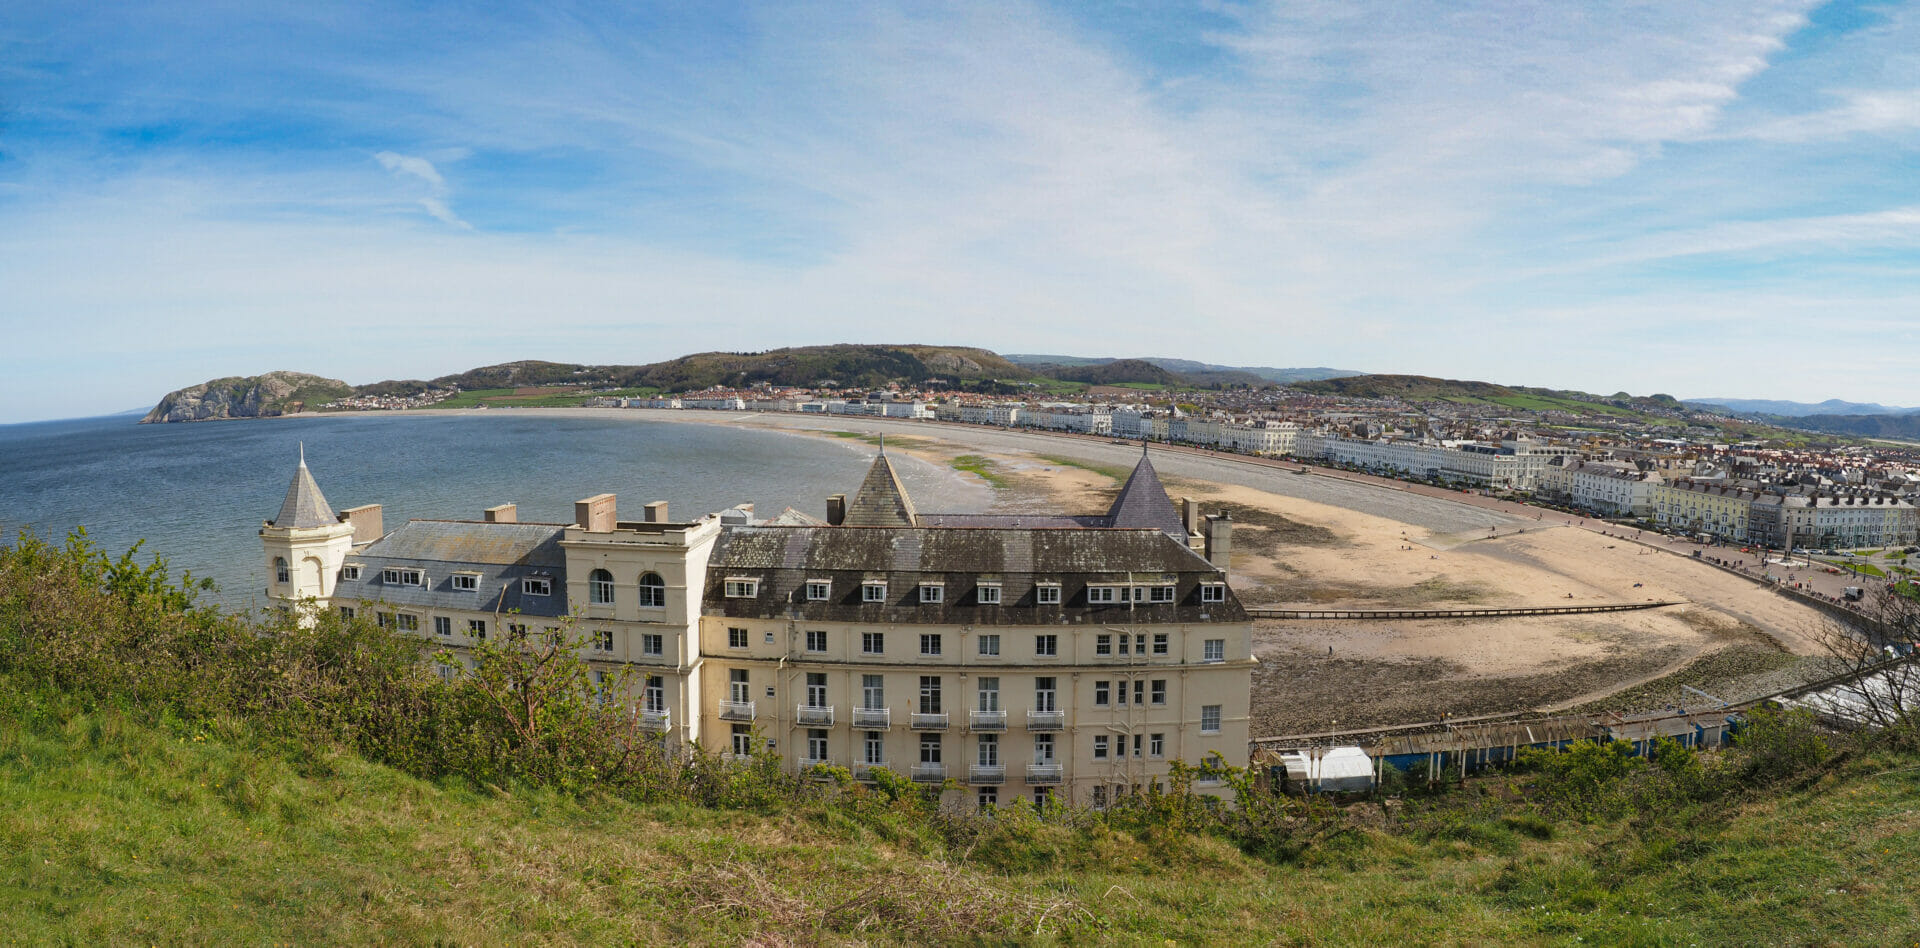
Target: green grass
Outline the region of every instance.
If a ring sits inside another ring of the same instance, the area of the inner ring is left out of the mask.
[[[1001,472],[996,462],[989,458],[979,455],[967,454],[954,457],[949,463],[953,469],[960,472],[973,474],[981,479],[994,489],[1004,489],[1010,486],[1010,478]]]
[[[512,395],[514,390],[509,388],[500,389],[480,389],[464,391],[427,407],[438,409],[479,407],[488,398]]]
[[[1040,459],[1054,465],[1084,470],[1104,476],[1118,483],[1124,482],[1131,473],[1131,469],[1126,467],[1102,464],[1058,455],[1039,455]]]
[[[1485,778],[1433,803],[1415,799],[1383,823],[1376,804],[1355,804],[1351,826],[1285,865],[1255,860],[1217,839],[1032,824],[1018,834],[1027,848],[1011,862],[995,849],[940,852],[928,840],[879,834],[816,806],[763,814],[675,805],[645,806],[524,788],[495,792],[415,779],[337,751],[292,758],[252,743],[244,733],[144,725],[119,712],[40,706],[14,695],[0,728],[0,907],[13,943],[636,943],[1049,941],[1147,943],[1690,944],[1907,943],[1920,928],[1920,757],[1869,754],[1811,786],[1642,821],[1552,822],[1498,807],[1517,778]]]

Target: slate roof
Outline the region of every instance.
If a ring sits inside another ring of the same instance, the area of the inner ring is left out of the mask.
[[[1054,528],[1050,529],[938,528],[774,527],[758,525],[728,528],[720,536],[709,561],[703,607],[709,615],[736,617],[791,617],[824,621],[1006,625],[1117,622],[1166,623],[1246,620],[1246,614],[1229,589],[1226,602],[1202,604],[1198,599],[1201,582],[1222,583],[1225,577],[1182,543],[1155,529]],[[1089,604],[1085,587],[1102,582],[1176,586],[1172,603]],[[760,584],[756,598],[727,598],[723,587],[727,578],[756,578]],[[1060,604],[1038,604],[1034,591],[1041,583],[1058,584],[1062,591]],[[922,583],[942,583],[945,602],[921,605],[918,590]],[[807,600],[805,583],[824,578],[832,582],[829,600]],[[885,581],[886,601],[864,602],[863,583]],[[1001,588],[1001,604],[980,604],[978,587],[996,582]]]
[[[346,558],[346,563],[361,565],[360,578],[338,582],[334,599],[380,601],[426,609],[457,609],[504,613],[516,610],[529,616],[554,617],[567,615],[565,556],[560,544],[565,525],[460,521],[413,520]],[[383,571],[390,567],[422,570],[425,586],[391,585],[383,582]],[[550,579],[551,595],[526,595],[521,580],[532,577]],[[453,573],[478,573],[476,590],[456,590],[451,586]]]
[[[912,526],[915,522],[914,507],[886,456],[882,445],[881,450],[847,509],[844,521],[845,525],[875,527]]]
[[[304,452],[293,478],[288,487],[282,507],[272,522],[274,526],[284,528],[309,528],[335,525],[340,522],[326,501],[304,460]]]
[[[1158,529],[1183,543],[1189,539],[1183,521],[1159,479],[1143,447],[1142,456],[1108,512],[1108,525],[1113,527]]]

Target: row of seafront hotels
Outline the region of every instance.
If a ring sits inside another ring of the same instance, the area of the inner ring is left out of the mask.
[[[1168,779],[1173,761],[1248,763],[1251,623],[1227,582],[1232,520],[1171,502],[1145,453],[1111,508],[1102,514],[1052,516],[921,513],[903,489],[882,447],[855,496],[829,496],[823,520],[791,509],[762,520],[749,506],[673,521],[664,502],[647,504],[640,521],[620,520],[610,493],[581,500],[570,524],[520,523],[514,505],[489,507],[478,521],[414,520],[386,532],[378,504],[333,512],[302,457],[279,514],[260,528],[270,597],[280,608],[337,610],[432,640],[469,667],[477,644],[559,634],[576,643],[597,683],[624,669],[634,714],[671,744],[735,755],[774,752],[794,772],[827,763],[865,779],[881,768],[982,805],[1060,797],[1096,807]],[[1201,782],[1198,793],[1225,794],[1218,782]]]
[[[1304,427],[1294,421],[1187,415],[1177,410],[1091,404],[947,403],[877,399],[756,398],[716,393],[708,397],[607,400],[611,404],[633,407],[776,411],[879,416],[1030,428],[1203,446],[1245,454],[1285,456],[1382,473],[1528,493],[1602,516],[1640,519],[1664,528],[1730,541],[1779,547],[1856,548],[1920,544],[1920,509],[1914,505],[1915,482],[1875,482],[1859,470],[1735,470],[1707,463],[1673,468],[1674,459],[1587,459],[1581,448],[1517,436],[1496,441],[1353,437],[1328,428]]]

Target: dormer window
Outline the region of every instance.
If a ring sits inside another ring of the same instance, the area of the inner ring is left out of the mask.
[[[1214,583],[1201,584],[1200,591],[1200,598],[1202,603],[1220,603],[1226,601],[1226,584]]]
[[[726,598],[755,598],[758,594],[758,580],[753,578],[733,577],[724,580],[724,594]]]
[[[361,575],[361,564],[347,564],[342,566],[340,576],[341,581],[356,581],[360,579]]]
[[[456,573],[451,575],[451,588],[456,591],[474,591],[478,589],[479,579],[479,574],[473,573]]]
[[[1088,586],[1087,591],[1087,599],[1089,603],[1113,603],[1120,600],[1123,587],[1113,586]]]
[[[538,596],[551,596],[552,588],[551,580],[544,578],[527,578],[523,580],[522,589],[523,595]]]
[[[1037,584],[1035,590],[1035,599],[1037,604],[1059,604],[1062,600],[1062,586],[1058,583],[1047,582]]]
[[[808,601],[825,601],[830,598],[831,590],[831,581],[826,579],[810,579],[806,584],[806,597]]]
[[[944,585],[937,583],[921,583],[919,587],[919,601],[923,604],[941,604],[944,600]]]
[[[867,581],[862,583],[862,601],[868,603],[884,603],[887,598],[887,584],[883,581]]]
[[[1148,586],[1149,602],[1156,603],[1171,603],[1175,601],[1176,587],[1171,585]]]
[[[418,586],[422,585],[422,573],[419,569],[385,568],[382,572],[382,583],[386,585]]]
[[[1000,605],[1002,588],[999,583],[984,583],[977,584],[977,601],[983,605]]]

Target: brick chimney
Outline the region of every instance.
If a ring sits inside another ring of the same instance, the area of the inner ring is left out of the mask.
[[[838,526],[844,523],[846,512],[846,494],[834,494],[827,497],[826,519],[829,525]]]
[[[352,543],[357,546],[366,544],[378,539],[383,533],[383,519],[382,504],[369,504],[342,510],[338,516],[339,520],[353,527]]]
[[[608,533],[614,530],[616,522],[616,494],[604,493],[575,502],[575,523],[590,533]]]
[[[1229,511],[1206,517],[1205,546],[1204,557],[1217,569],[1225,573],[1229,568],[1233,522]]]

